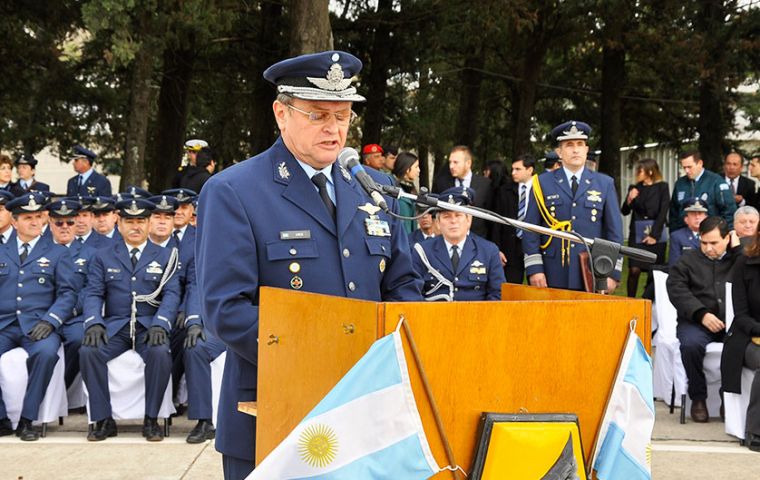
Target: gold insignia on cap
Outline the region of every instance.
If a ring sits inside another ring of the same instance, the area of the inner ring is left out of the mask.
[[[278,166],[278,173],[280,177],[284,180],[288,180],[291,174],[290,173],[285,162],[281,162]]]
[[[298,276],[297,275],[292,278],[290,282],[290,286],[294,289],[298,290],[302,288],[303,284],[303,280]]]
[[[129,215],[134,216],[142,214],[145,210],[146,209],[142,209],[138,208],[136,200],[132,200],[132,202],[130,208],[123,210]]]
[[[333,63],[327,73],[325,78],[310,77],[306,77],[308,81],[323,90],[334,91],[339,91],[347,89],[351,84],[351,78],[344,78],[344,73],[340,63]]]
[[[382,274],[385,271],[386,267],[386,261],[384,258],[380,260],[379,265],[379,270]]]
[[[301,268],[300,264],[297,262],[291,262],[289,266],[289,271],[294,274],[300,272]]]

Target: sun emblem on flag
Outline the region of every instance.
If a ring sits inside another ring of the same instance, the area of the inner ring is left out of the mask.
[[[337,437],[332,428],[323,424],[316,424],[308,427],[301,434],[298,443],[298,449],[301,459],[306,463],[312,467],[319,468],[323,468],[333,462],[336,457],[338,449]]]
[[[646,458],[647,466],[648,464],[651,468],[652,445],[650,442],[646,445]]]

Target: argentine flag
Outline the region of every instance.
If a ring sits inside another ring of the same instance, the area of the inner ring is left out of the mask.
[[[631,330],[615,381],[612,394],[605,414],[597,441],[593,466],[599,480],[651,480],[651,437],[654,424],[652,365],[651,360],[638,336]]]
[[[430,450],[411,388],[400,335],[397,331],[376,341],[369,350],[310,413],[301,422],[261,463],[247,478],[251,480],[268,479],[328,479],[332,480],[379,479],[427,479],[440,470]]]

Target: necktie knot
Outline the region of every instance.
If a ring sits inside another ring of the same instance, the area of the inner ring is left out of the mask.
[[[574,175],[572,175],[571,178],[571,186],[574,196],[578,189],[578,184],[577,177]]]
[[[325,206],[333,219],[334,220],[336,216],[335,206],[332,200],[329,195],[327,187],[327,178],[321,171],[311,177],[311,181],[317,186],[320,197],[325,205]]]
[[[458,269],[460,258],[457,245],[452,245],[451,249],[452,251],[451,259],[453,268],[455,273],[459,270]]]
[[[22,243],[22,251],[20,254],[20,261],[23,263],[26,259],[28,257],[30,244],[26,243]]]
[[[138,260],[137,256],[139,252],[139,249],[137,248],[133,248],[130,250],[131,256],[132,267],[136,266]]]
[[[81,244],[85,242],[84,241],[83,237],[79,236],[76,237],[77,242]]]

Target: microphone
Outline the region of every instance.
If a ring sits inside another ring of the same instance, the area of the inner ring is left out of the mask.
[[[346,147],[338,154],[338,163],[351,172],[363,189],[372,199],[375,205],[381,208],[383,211],[388,212],[388,206],[380,192],[380,188],[369,175],[359,161],[359,155],[357,151],[350,147]]]

